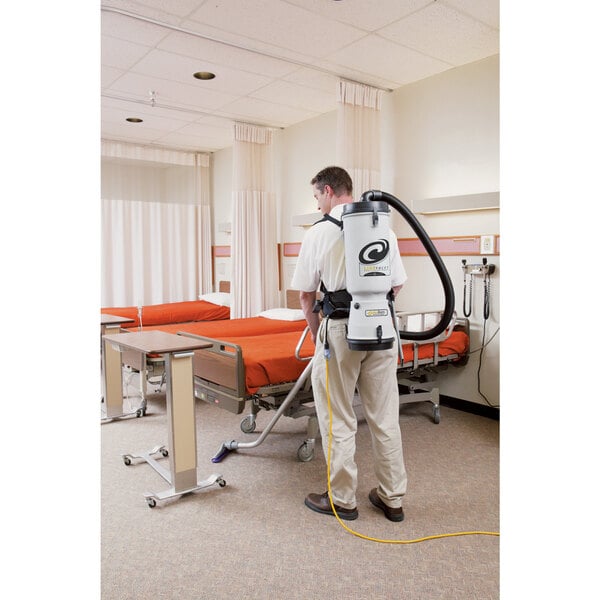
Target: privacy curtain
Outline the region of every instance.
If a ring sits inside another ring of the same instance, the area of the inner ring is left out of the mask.
[[[209,194],[209,155],[163,150],[113,142],[102,142],[101,194],[101,306],[123,306],[192,300],[200,294],[212,290],[211,229]]]
[[[346,169],[352,177],[354,189],[354,197],[357,201],[363,192],[373,189],[379,189],[380,183],[380,118],[382,91],[366,85],[340,80],[338,84],[337,157],[338,164]]]
[[[256,316],[260,311],[278,306],[278,267],[276,233],[276,209],[273,179],[272,132],[267,128],[241,123],[234,123],[232,207],[232,241],[231,245],[232,265],[231,300],[231,318]]]

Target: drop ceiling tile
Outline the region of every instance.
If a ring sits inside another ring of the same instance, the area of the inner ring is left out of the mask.
[[[150,47],[119,39],[103,35],[101,38],[101,56],[102,64],[108,66],[126,70],[130,68],[151,51]]]
[[[298,122],[317,116],[317,113],[305,110],[279,105],[259,99],[246,97],[233,102],[222,108],[221,112],[231,115],[235,120],[246,121],[273,127],[285,127]]]
[[[176,132],[167,134],[155,141],[162,146],[188,150],[191,151],[208,153],[217,151],[224,148],[232,146],[233,142],[233,135],[220,137],[212,137],[200,135],[187,135]]]
[[[395,82],[395,87],[439,73],[451,67],[452,65],[404,47],[372,34],[368,39],[363,39],[332,55],[327,59],[345,66],[373,74],[384,79]]]
[[[328,93],[336,90],[337,83],[339,79],[338,77],[313,69],[303,68],[299,68],[283,78],[286,81]]]
[[[178,145],[181,141],[196,148],[202,148],[208,151],[226,147],[231,145],[233,141],[233,124],[231,121],[228,128],[218,128],[202,127],[192,124],[186,126],[176,131],[165,134],[160,140],[167,145]]]
[[[435,3],[409,17],[381,29],[378,33],[385,38],[406,46],[424,54],[447,62],[455,66],[476,61],[491,55],[498,53],[499,43],[498,31],[474,19],[440,3]]]
[[[208,124],[204,121],[190,123],[186,124],[177,130],[178,133],[195,136],[204,135],[208,137],[220,139],[224,137],[231,137],[233,130],[233,122],[230,120],[222,120],[221,124],[215,125]]]
[[[112,84],[121,76],[126,72],[123,70],[107,66],[101,66],[101,88],[107,88]]]
[[[376,30],[414,12],[429,4],[432,0],[345,0],[341,2],[324,2],[320,0],[287,0],[287,2],[311,11],[327,19],[331,19],[371,32]]]
[[[307,10],[280,0],[230,0],[226,2],[207,2],[192,15],[191,19],[225,31],[231,32],[266,43],[274,47],[284,48],[314,57],[322,57],[363,36],[365,32],[353,27],[325,19]]]
[[[336,109],[336,88],[334,87],[327,92],[322,92],[313,88],[308,88],[284,81],[278,81],[264,87],[257,91],[251,94],[251,97],[261,99],[283,105],[307,110],[317,113],[325,113]]]
[[[467,14],[480,21],[496,29],[499,29],[499,0],[443,0],[443,3],[457,10]]]

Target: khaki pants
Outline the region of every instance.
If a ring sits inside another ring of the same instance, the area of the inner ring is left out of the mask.
[[[401,434],[399,423],[399,398],[396,375],[396,368],[398,356],[396,343],[391,350],[361,351],[349,350],[346,338],[347,319],[335,320],[324,319],[320,327],[311,377],[324,454],[327,461],[329,440],[329,417],[326,388],[326,367],[323,349],[326,334],[331,355],[328,364],[328,382],[332,419],[332,432],[330,474],[332,498],[335,504],[343,508],[352,508],[356,507],[357,468],[354,457],[357,420],[353,407],[354,391],[358,389],[365,416],[371,433],[378,493],[385,504],[393,508],[400,507],[407,488],[407,476],[404,464]]]

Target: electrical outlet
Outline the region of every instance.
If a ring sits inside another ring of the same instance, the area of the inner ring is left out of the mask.
[[[494,235],[485,235],[480,237],[480,254],[494,254]]]

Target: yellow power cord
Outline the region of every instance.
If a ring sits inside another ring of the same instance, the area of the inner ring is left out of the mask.
[[[436,539],[472,535],[500,536],[499,532],[477,531],[468,531],[442,534],[432,535],[414,539],[406,540],[381,539],[365,535],[357,532],[348,527],[341,519],[338,515],[333,502],[331,490],[330,473],[332,430],[332,420],[331,405],[329,391],[329,362],[327,358],[325,359],[326,373],[326,390],[329,418],[328,445],[327,468],[327,474],[328,494],[330,505],[336,518],[345,530],[357,537],[374,542],[390,544],[412,544]]]

